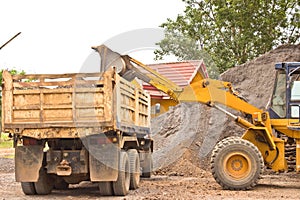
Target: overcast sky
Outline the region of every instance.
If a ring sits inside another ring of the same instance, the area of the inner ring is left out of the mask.
[[[0,34],[0,45],[6,42],[10,37],[19,32],[23,32],[19,36],[0,51],[0,68],[8,68],[23,69],[28,73],[59,73],[78,72],[85,59],[92,53],[91,46],[99,45],[108,40],[122,33],[138,29],[149,28],[156,28],[168,18],[175,19],[178,14],[183,12],[184,8],[184,3],[180,0],[156,0],[148,1],[142,0],[112,1],[90,0],[83,1],[73,0],[51,0],[46,1],[36,0],[8,0],[10,1],[0,0],[0,21],[1,25]],[[149,55],[149,51],[142,51],[135,54],[142,62],[148,63],[152,61],[153,54]]]

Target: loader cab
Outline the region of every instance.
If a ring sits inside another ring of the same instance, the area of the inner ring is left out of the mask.
[[[275,69],[277,70],[276,75],[275,83],[272,97],[271,102],[271,106],[269,109],[270,117],[273,119],[299,119],[300,114],[300,62],[289,62],[285,63],[279,63],[275,65]]]

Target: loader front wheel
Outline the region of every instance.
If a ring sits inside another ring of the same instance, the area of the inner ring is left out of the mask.
[[[130,172],[129,161],[127,153],[123,151],[120,152],[119,161],[119,165],[118,176],[117,181],[113,182],[113,190],[115,195],[118,196],[125,196],[129,192],[130,182]]]
[[[36,193],[35,187],[33,182],[21,182],[21,187],[24,194],[29,195],[35,195]]]
[[[256,146],[250,142],[246,140],[239,138],[231,138],[229,139],[225,139],[219,142],[214,149],[212,153],[211,162],[212,173],[215,179],[224,189],[237,190],[245,190],[250,189],[256,185],[259,178],[264,169],[264,165],[262,156],[260,152]]]

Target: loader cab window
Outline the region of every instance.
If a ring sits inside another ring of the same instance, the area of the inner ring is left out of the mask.
[[[286,116],[286,75],[285,71],[281,70],[283,71],[278,71],[277,74],[275,83],[274,92],[272,97],[271,106],[273,111],[281,118],[285,118]]]
[[[290,109],[291,117],[294,118],[299,118],[299,114],[300,98],[300,74],[298,69],[297,72],[298,73],[292,73],[289,78],[289,84],[291,93],[290,94]]]

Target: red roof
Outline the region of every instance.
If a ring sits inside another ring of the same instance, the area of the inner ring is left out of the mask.
[[[153,64],[147,65],[162,75],[182,88],[188,85],[196,71],[200,67],[201,67],[203,72],[204,72],[206,77],[208,77],[206,70],[206,68],[202,60],[195,60],[191,61],[186,61],[167,63]],[[168,98],[168,96],[154,87],[146,83],[143,83],[143,89],[148,91],[150,94],[151,98]]]

